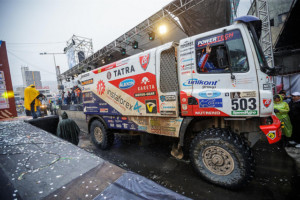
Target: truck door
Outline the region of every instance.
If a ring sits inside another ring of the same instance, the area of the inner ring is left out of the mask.
[[[189,104],[192,104],[194,116],[259,116],[259,97],[256,71],[253,58],[251,56],[250,48],[248,43],[244,42],[243,35],[246,35],[243,29],[231,29],[233,30],[220,31],[216,31],[212,34],[203,34],[198,36],[194,36],[191,40],[194,41],[195,54],[192,54],[196,62],[195,63],[192,78],[184,82],[183,85],[187,87],[192,86],[192,94],[189,98]]]

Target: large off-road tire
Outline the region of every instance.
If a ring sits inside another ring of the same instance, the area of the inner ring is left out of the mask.
[[[103,124],[99,121],[98,120],[94,120],[91,124],[90,131],[92,141],[95,145],[103,150],[107,149],[113,145],[114,139],[114,134],[105,128]]]
[[[212,129],[207,129],[201,132],[193,139],[190,150],[190,156],[191,162],[198,174],[204,178],[204,179],[217,185],[231,189],[237,189],[242,187],[249,183],[253,177],[254,173],[254,159],[250,148],[241,137],[231,132],[230,130],[224,129],[210,128]]]

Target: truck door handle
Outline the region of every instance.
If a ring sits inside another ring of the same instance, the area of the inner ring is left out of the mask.
[[[194,97],[189,97],[188,100],[188,105],[198,105],[198,102],[196,98]]]

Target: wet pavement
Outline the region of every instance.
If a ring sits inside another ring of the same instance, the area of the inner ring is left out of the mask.
[[[253,149],[254,156],[256,160],[256,171],[254,180],[246,187],[240,190],[233,191],[213,185],[201,179],[193,169],[188,160],[178,160],[172,157],[170,153],[173,141],[168,138],[161,136],[150,136],[151,143],[147,145],[142,145],[139,136],[131,136],[117,135],[114,144],[110,150],[101,150],[96,148],[90,141],[89,134],[87,134],[87,124],[82,120],[76,120],[82,131],[79,146],[84,149],[126,170],[129,170],[146,177],[167,188],[193,199],[220,199],[224,200],[241,199],[245,200],[256,199],[273,199],[300,199],[300,177],[297,173],[296,166],[294,161],[279,144],[270,145],[264,142],[260,142],[255,145]]]
[[[36,199],[94,199],[98,200],[109,199],[190,199],[165,188],[142,176],[135,173],[119,167],[107,161],[49,133],[23,121],[23,119],[9,122],[0,122],[0,199],[8,200],[13,199],[35,200]],[[49,120],[50,117],[32,120],[33,121],[41,120],[41,123]],[[82,139],[80,144],[84,144],[84,139]],[[52,118],[58,118],[53,116]]]

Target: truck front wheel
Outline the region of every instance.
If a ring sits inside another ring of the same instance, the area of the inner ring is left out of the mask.
[[[210,128],[212,129],[207,129],[199,133],[193,140],[190,149],[190,156],[191,162],[198,174],[208,181],[226,188],[235,189],[242,187],[252,180],[254,172],[254,159],[251,150],[245,142],[237,135],[226,129]]]
[[[91,124],[90,132],[92,141],[95,145],[96,146],[104,150],[109,148],[113,144],[114,140],[114,134],[107,130],[101,122],[97,120],[94,120]]]

